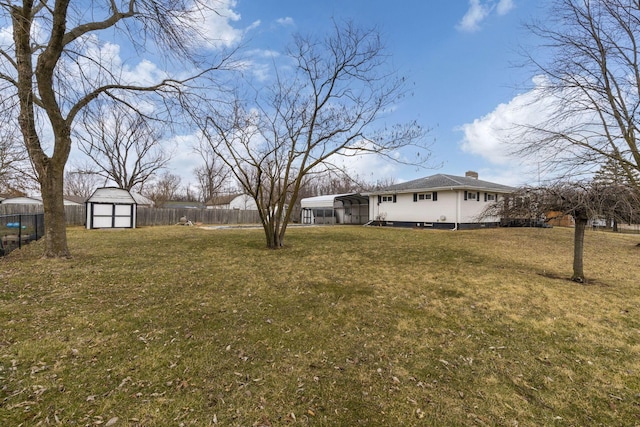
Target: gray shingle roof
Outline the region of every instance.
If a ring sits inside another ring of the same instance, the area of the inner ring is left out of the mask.
[[[368,194],[396,193],[443,190],[454,189],[463,189],[478,190],[504,193],[513,192],[515,188],[504,185],[481,180],[470,177],[463,177],[444,174],[438,174],[425,177],[402,183],[389,186],[378,190],[372,191]]]
[[[97,188],[89,199],[87,199],[87,202],[100,203],[114,203],[135,204],[135,199],[131,195],[129,191],[127,190],[114,187],[104,187],[102,188]]]

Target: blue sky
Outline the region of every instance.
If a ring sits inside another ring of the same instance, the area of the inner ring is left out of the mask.
[[[207,3],[219,13],[202,14],[201,27],[210,38],[225,46],[242,45],[247,66],[256,74],[267,72],[265,52],[282,51],[294,33],[323,35],[331,32],[333,21],[349,20],[366,27],[379,27],[394,66],[411,84],[413,96],[404,99],[386,120],[391,123],[417,120],[423,127],[432,129],[427,137],[432,141],[432,163],[443,165],[436,169],[418,169],[385,162],[379,158],[365,157],[350,165],[354,172],[366,180],[387,179],[405,181],[437,173],[463,175],[468,170],[477,171],[482,179],[509,185],[518,185],[535,181],[534,165],[523,165],[519,159],[506,156],[507,149],[501,141],[506,137],[504,131],[515,121],[522,123],[534,120],[538,112],[531,102],[533,76],[530,70],[516,66],[525,59],[518,52],[522,47],[535,44],[522,25],[545,13],[538,0],[399,0],[395,2],[371,0],[192,0]],[[123,66],[123,71],[134,81],[154,81],[163,75],[162,60],[149,56],[141,57],[127,45],[104,39],[97,54]],[[174,136],[167,144],[179,148],[174,155],[170,172],[180,175],[184,184],[195,183],[192,170],[198,165],[191,146],[197,139],[196,134]],[[0,32],[0,43],[11,44],[9,28],[4,26]],[[203,51],[215,54],[216,45],[206,45]],[[109,36],[107,31],[99,37]]]
[[[495,128],[512,116],[518,97],[525,96],[532,77],[528,69],[516,66],[524,61],[518,50],[532,42],[523,25],[541,12],[538,0],[400,0],[394,3],[377,0],[259,0],[225,0],[228,7],[226,24],[238,31],[232,37],[242,37],[250,51],[281,50],[295,32],[324,34],[330,30],[333,20],[351,19],[358,24],[379,26],[395,66],[412,84],[413,96],[404,100],[390,120],[403,121],[415,119],[424,126],[432,129],[427,138],[433,139],[433,163],[443,164],[440,168],[426,170],[383,163],[379,160],[362,159],[354,167],[358,173],[366,176],[369,169],[401,181],[437,173],[463,175],[468,169],[480,172],[480,178],[506,184],[519,185],[531,179],[517,159],[505,157],[506,148],[498,143],[499,135]]]

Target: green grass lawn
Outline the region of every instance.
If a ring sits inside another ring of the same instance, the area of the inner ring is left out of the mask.
[[[295,425],[334,426],[484,425],[525,426],[640,426],[640,297],[639,236],[588,231],[584,256],[588,285],[571,283],[572,229],[506,229],[448,232],[356,227],[290,228],[284,250],[266,250],[261,229],[206,229],[173,226],[114,231],[69,229],[69,243],[73,260],[40,260],[41,242],[31,244],[0,261],[0,425],[207,426],[272,426]]]

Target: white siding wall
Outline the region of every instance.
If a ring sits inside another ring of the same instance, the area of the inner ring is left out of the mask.
[[[423,222],[470,223],[477,222],[477,217],[490,202],[484,202],[484,192],[480,192],[480,200],[464,200],[464,190],[456,191],[437,191],[437,201],[429,200],[419,200],[414,202],[413,193],[397,194],[395,203],[390,201],[378,203],[378,195],[370,196],[369,212],[371,220],[382,219],[390,221],[414,222],[419,223]],[[496,222],[497,218],[486,218],[481,222]]]
[[[470,223],[479,222],[478,217],[488,205],[495,201],[491,201],[485,202],[485,192],[474,192],[475,194],[479,193],[479,199],[471,200],[464,200],[464,191],[459,192],[461,207],[461,220],[458,222],[465,223]],[[499,220],[496,218],[483,218],[480,222],[495,222]]]

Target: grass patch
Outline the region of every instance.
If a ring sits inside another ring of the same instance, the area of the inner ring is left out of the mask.
[[[588,285],[571,283],[572,229],[506,229],[448,232],[355,227],[292,228],[288,232],[286,250],[264,250],[262,230],[210,230],[182,227],[152,227],[120,231],[69,229],[69,243],[74,259],[60,261],[40,260],[41,242],[31,244],[0,261],[0,419],[3,425],[107,425],[123,426],[190,425],[204,426],[357,425],[636,425],[640,423],[640,304],[637,236],[590,232],[586,236],[585,262]]]

